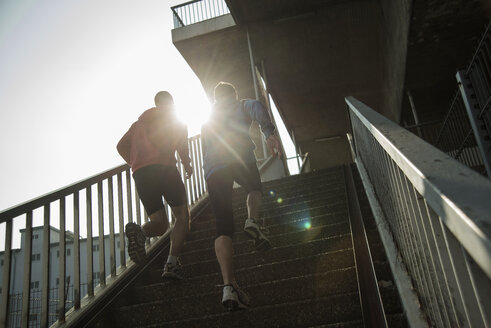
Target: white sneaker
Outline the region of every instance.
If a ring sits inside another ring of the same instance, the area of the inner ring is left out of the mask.
[[[235,288],[231,285],[225,285],[223,288],[223,292],[222,303],[225,308],[230,311],[233,311],[241,309],[245,309],[249,308],[250,300],[247,294],[241,290]]]
[[[245,220],[244,230],[254,241],[255,247],[257,251],[263,251],[267,250],[271,248],[271,244],[268,238],[265,234],[269,231],[261,225],[259,221],[254,219],[249,218]]]

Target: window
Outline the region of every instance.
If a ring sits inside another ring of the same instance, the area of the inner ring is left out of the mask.
[[[94,272],[93,275],[93,279],[98,280],[99,280],[100,276],[100,272]]]
[[[37,234],[33,234],[32,237],[32,239],[38,239],[39,235]]]
[[[56,285],[59,285],[59,278],[56,278]]]
[[[38,281],[31,282],[31,286],[30,284],[31,289],[38,289],[39,287],[39,281]]]
[[[31,261],[39,261],[40,259],[40,253],[36,254],[33,254],[31,259],[33,260]]]
[[[97,244],[98,245],[93,245],[92,248],[93,252],[99,251],[99,245]]]
[[[71,255],[71,249],[67,248],[69,249],[66,249],[66,255],[69,256]],[[60,253],[59,249],[58,251],[57,249],[57,257],[59,257]]]
[[[117,241],[117,248],[120,248],[120,241]]]
[[[0,260],[0,266],[3,266],[4,264],[4,260],[2,260],[4,259]]]

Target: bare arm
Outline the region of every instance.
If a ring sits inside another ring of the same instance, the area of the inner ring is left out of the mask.
[[[249,100],[244,102],[245,109],[249,111],[249,114],[252,120],[254,120],[258,122],[265,137],[267,146],[271,154],[274,156],[282,157],[280,143],[278,139],[274,134],[275,128],[271,121],[270,117],[268,113],[264,107],[261,102],[254,100]]]
[[[182,163],[185,169],[187,174],[187,179],[191,176],[193,172],[193,168],[191,166],[191,160],[189,155],[188,136],[187,128],[186,126],[182,126],[180,130],[180,136],[177,143],[176,148]]]

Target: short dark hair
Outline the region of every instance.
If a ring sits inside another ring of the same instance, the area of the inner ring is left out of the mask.
[[[159,91],[155,96],[154,100],[157,107],[171,105],[175,104],[172,96],[169,92],[165,91]]]
[[[233,98],[236,99],[238,98],[236,90],[234,86],[230,83],[221,81],[215,86],[214,91],[214,95],[215,101],[222,99],[229,99]]]

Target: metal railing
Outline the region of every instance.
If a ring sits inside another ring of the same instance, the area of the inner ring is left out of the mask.
[[[437,141],[439,133],[442,125],[442,121],[432,121],[411,125],[404,126],[406,129],[417,135],[429,143],[435,145]]]
[[[8,326],[9,328],[20,327],[22,318],[23,292],[9,295],[9,313]],[[37,289],[31,289],[30,292],[29,307],[30,311],[29,316],[29,327],[40,327],[41,309],[41,299],[42,291]],[[59,288],[50,288],[49,293],[49,322],[54,322],[57,320],[58,316],[57,312],[59,308]],[[75,299],[74,286],[70,284],[65,290],[65,309],[68,311],[74,304],[73,300]],[[87,295],[87,284],[81,284],[81,295]],[[93,287],[94,288],[99,284],[99,280],[94,280]]]
[[[28,327],[32,303],[30,284],[32,280],[33,246],[33,223],[39,222],[43,225],[41,237],[42,241],[39,258],[33,259],[41,261],[42,267],[41,277],[35,277],[40,283],[40,327],[49,327],[56,319],[60,324],[65,321],[65,302],[58,302],[57,316],[51,316],[50,304],[54,301],[49,292],[55,275],[60,286],[66,286],[67,269],[73,279],[73,313],[78,312],[104,292],[108,291],[134,264],[126,258],[125,247],[126,240],[123,233],[125,224],[129,222],[141,223],[148,221],[137,192],[128,165],[122,165],[102,173],[22,204],[0,212],[0,228],[4,228],[5,249],[3,255],[3,268],[1,280],[0,327],[7,327],[9,323],[9,313],[12,309],[9,294],[13,288],[11,279],[14,268],[12,266],[13,242],[21,237],[13,233],[14,226],[25,228],[23,249],[24,257],[21,273],[15,271],[16,279],[22,279],[22,292],[21,327]],[[188,139],[194,174],[185,184],[189,204],[193,205],[206,193],[206,187],[202,165],[202,153],[200,135]],[[73,265],[68,266],[66,255],[67,237],[73,243],[72,248]],[[53,247],[58,247],[59,257],[57,269],[50,267]],[[94,272],[99,272],[100,276],[99,286],[94,289]],[[81,263],[87,263],[86,277],[81,276]],[[97,237],[109,235],[109,252],[105,251],[105,238]],[[146,248],[154,247],[159,238],[151,238]],[[116,254],[115,238],[119,232],[119,254]],[[65,300],[65,291],[60,288],[57,299]],[[81,285],[87,283],[87,297],[81,291]],[[178,169],[184,179],[184,170],[179,162]],[[119,257],[120,268],[116,269],[116,257]],[[167,204],[168,218],[172,217],[170,208]],[[59,240],[56,246],[51,242],[52,238]],[[93,221],[93,213],[97,213],[97,219]],[[87,246],[82,249],[81,239]],[[98,251],[93,254],[94,245]],[[57,208],[57,213],[51,210]],[[96,256],[99,261],[93,261]]]
[[[411,326],[416,327],[427,325],[438,327],[486,327],[491,323],[491,210],[491,182],[353,98],[349,96],[346,100],[351,121],[356,163],[359,169],[372,206],[375,215],[384,245],[388,254],[398,251],[398,255],[390,257],[389,261],[397,282],[398,272],[407,273],[414,288],[402,288],[401,297]],[[415,292],[428,323],[421,319],[418,307],[404,296]],[[388,246],[393,241],[394,247]]]
[[[484,166],[480,150],[478,149],[476,141],[470,121],[466,111],[461,91],[457,91],[451,103],[450,108],[445,117],[434,145],[465,165],[475,170],[481,174],[485,174]]]
[[[303,155],[303,159],[301,164],[300,166],[299,173],[307,173],[311,171],[310,162],[310,156],[308,152]]]
[[[195,0],[171,7],[174,21],[174,28],[178,28],[210,19],[230,13],[228,6],[224,0]]]
[[[491,176],[491,55],[491,22],[487,27],[474,55],[467,69],[457,73],[457,78],[459,89],[453,99],[444,120],[435,144],[440,149],[469,167],[484,175]]]

